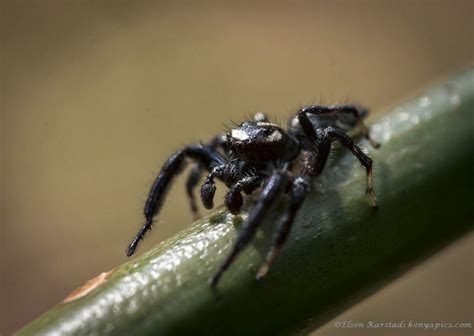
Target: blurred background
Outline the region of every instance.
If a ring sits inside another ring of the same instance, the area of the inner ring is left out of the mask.
[[[142,222],[142,208],[150,185],[165,159],[182,145],[208,139],[233,121],[239,121],[257,111],[265,111],[282,124],[302,104],[320,103],[360,102],[373,108],[369,124],[387,109],[423,88],[472,63],[474,59],[474,2],[468,1],[346,1],[292,4],[237,4],[205,5],[76,1],[37,2],[19,1],[1,3],[0,89],[1,129],[0,203],[1,239],[0,333],[7,336],[48,309],[90,278],[126,261],[125,248]],[[473,273],[474,237],[471,233],[336,319],[358,321],[378,321],[473,322],[474,312]],[[140,247],[139,254],[192,222],[181,177],[171,192],[153,232]],[[335,329],[333,320],[313,335],[360,335],[360,329]],[[403,335],[472,334],[472,330],[425,331],[405,329]],[[364,335],[400,335],[400,330],[364,330]]]

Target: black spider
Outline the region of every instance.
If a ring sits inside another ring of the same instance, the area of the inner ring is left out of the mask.
[[[362,120],[368,113],[367,109],[349,105],[338,105],[334,106],[308,106],[301,109],[289,120],[287,131],[270,122],[264,114],[258,112],[252,121],[246,121],[229,132],[217,136],[207,144],[188,145],[174,153],[165,163],[152,186],[144,208],[145,222],[128,248],[127,255],[131,256],[135,251],[139,242],[150,229],[154,218],[159,212],[163,204],[165,196],[173,179],[182,169],[187,157],[195,161],[188,179],[186,185],[192,212],[197,217],[197,209],[193,190],[197,185],[204,169],[209,172],[201,188],[201,198],[204,206],[208,209],[213,208],[213,199],[216,189],[215,182],[216,178],[225,183],[229,189],[223,201],[232,214],[238,214],[243,204],[242,192],[249,194],[262,186],[258,200],[252,209],[238,236],[231,253],[211,280],[211,285],[215,286],[224,272],[240,252],[249,243],[276,199],[283,193],[289,193],[289,203],[282,217],[277,237],[264,263],[257,275],[257,279],[264,277],[288,236],[295,217],[309,190],[309,178],[321,174],[331,149],[331,143],[336,140],[349,149],[367,171],[367,194],[373,208],[377,207],[372,182],[372,161],[351,139],[345,132],[358,125],[364,135],[374,147],[380,146],[370,139],[367,129]],[[303,164],[298,168],[296,163],[301,160]]]

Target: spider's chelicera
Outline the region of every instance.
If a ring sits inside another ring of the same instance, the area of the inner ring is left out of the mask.
[[[145,223],[140,229],[128,248],[127,255],[131,256],[144,236],[151,228],[155,216],[159,213],[172,180],[182,169],[187,157],[195,162],[187,181],[186,187],[193,215],[197,218],[197,206],[193,192],[204,170],[209,172],[201,188],[201,197],[203,205],[208,209],[213,208],[213,200],[216,189],[215,179],[222,181],[229,189],[224,198],[225,205],[232,214],[238,214],[243,204],[242,192],[249,195],[261,187],[260,194],[240,232],[231,252],[211,280],[211,285],[215,287],[222,275],[236,257],[249,243],[276,199],[282,194],[289,194],[289,201],[280,222],[276,239],[257,275],[258,280],[264,277],[288,236],[296,215],[310,188],[310,178],[320,175],[326,163],[333,141],[337,140],[355,156],[366,170],[367,178],[366,192],[373,208],[377,207],[372,182],[372,161],[352,140],[345,132],[359,125],[363,134],[375,148],[380,146],[372,140],[362,120],[368,113],[367,109],[351,105],[321,106],[314,105],[302,108],[290,119],[286,131],[275,124],[271,123],[263,113],[257,113],[253,120],[244,122],[228,132],[217,136],[206,144],[188,145],[174,153],[165,163],[152,186],[144,209]]]

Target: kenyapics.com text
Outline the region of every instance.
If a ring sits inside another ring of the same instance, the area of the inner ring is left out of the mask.
[[[335,321],[333,325],[337,328],[358,329],[403,329],[407,328],[427,330],[431,330],[433,331],[441,329],[472,329],[472,322],[447,322],[443,321],[435,322],[426,322],[410,320],[403,320],[395,322],[391,321],[369,321],[361,322],[349,320],[345,320],[343,321]]]

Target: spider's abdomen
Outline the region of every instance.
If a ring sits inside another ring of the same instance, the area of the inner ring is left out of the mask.
[[[309,106],[301,109],[300,112],[308,111],[308,119],[311,123],[314,129],[319,129],[329,127],[334,127],[342,130],[346,132],[354,128],[360,120],[366,117],[368,113],[367,109],[362,107],[358,107],[354,105],[337,105],[335,106]],[[302,136],[304,137],[304,133],[301,127],[297,114],[291,117],[288,122],[288,132],[298,138]]]

